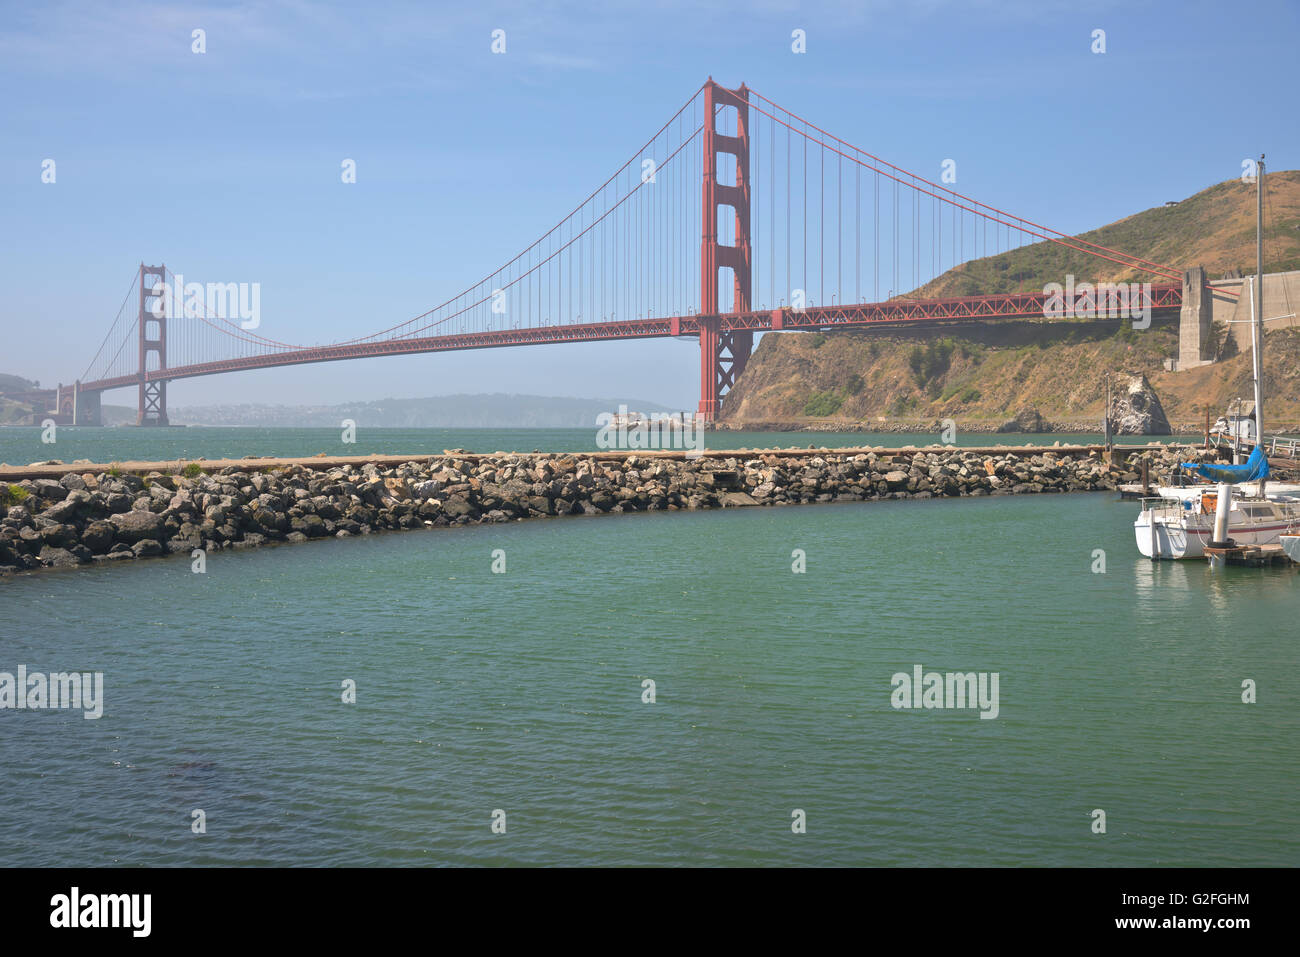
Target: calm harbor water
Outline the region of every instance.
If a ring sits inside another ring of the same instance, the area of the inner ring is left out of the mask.
[[[1132,506],[1105,493],[606,516],[422,531],[210,555],[204,575],[180,558],[0,579],[0,671],[103,671],[106,701],[99,721],[66,711],[0,711],[0,865],[348,864],[1163,865],[1295,865],[1300,862],[1296,775],[1300,736],[1295,572],[1236,569],[1214,575],[1202,564],[1153,564],[1136,555]],[[999,716],[983,721],[974,710],[894,710],[890,678],[913,669],[998,672]],[[1241,703],[1242,680],[1258,682],[1258,704]],[[192,810],[206,812],[207,834],[191,834]],[[1093,809],[1107,812],[1107,833],[1091,833]],[[794,809],[806,811],[807,833],[791,833]],[[344,680],[356,681],[357,703],[341,703]],[[490,830],[494,810],[506,812],[506,834]],[[792,573],[793,550],[806,552],[806,573]],[[656,682],[656,702],[642,703],[644,679]],[[507,567],[491,571],[498,548]]]
[[[344,443],[342,429],[178,427],[156,429],[59,427],[53,444],[43,443],[41,428],[0,428],[0,464],[21,465],[53,459],[71,463],[79,458],[101,463],[110,461],[239,458],[247,455],[292,457],[317,455],[396,454],[434,454],[453,448],[474,452],[519,451],[595,451],[596,429],[357,429],[355,444]],[[834,447],[923,445],[940,443],[938,433],[707,432],[706,448],[715,449],[826,446]],[[953,445],[970,446],[998,444],[1093,444],[1102,441],[1097,434],[994,434],[957,432]],[[1126,437],[1117,441],[1145,444],[1147,437]]]

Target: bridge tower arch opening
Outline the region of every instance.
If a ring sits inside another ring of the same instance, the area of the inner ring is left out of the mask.
[[[139,363],[138,408],[137,426],[168,426],[166,395],[168,385],[165,379],[148,380],[147,375],[153,358],[155,368],[160,371],[167,369],[167,329],[166,270],[164,265],[148,266],[141,263],[139,277],[138,351]]]
[[[705,87],[704,100],[700,326],[701,374],[699,413],[706,421],[715,421],[725,395],[734,385],[745,366],[753,347],[753,331],[722,329],[719,311],[719,286],[721,269],[730,269],[734,284],[731,312],[748,312],[751,308],[752,286],[752,254],[750,224],[751,197],[748,89],[743,84],[736,90],[723,89],[710,78]],[[722,245],[718,239],[718,208],[726,206],[734,211],[734,245]],[[719,181],[719,152],[734,157],[735,169],[734,183],[725,185]],[[735,135],[725,134],[716,129],[720,109],[734,107]]]

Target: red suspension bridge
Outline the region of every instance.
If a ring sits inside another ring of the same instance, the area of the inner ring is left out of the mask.
[[[901,296],[970,258],[992,256],[1032,242],[1050,241],[1152,282],[1145,304],[1156,310],[1178,308],[1183,299],[1182,271],[1079,239],[983,203],[903,169],[840,139],[745,86],[728,90],[709,80],[628,161],[545,234],[504,265],[424,314],[358,338],[312,347],[281,342],[256,332],[256,322],[241,321],[235,284],[191,290],[164,266],[140,266],[108,333],[77,382],[42,394],[61,421],[96,424],[102,393],[126,387],[137,389],[139,425],[166,425],[168,381],[254,369],[391,355],[599,340],[693,336],[700,346],[700,414],[711,421],[748,361],[757,331],[847,329],[885,324],[1026,318],[1046,316],[1046,294],[1041,291],[934,299]]]

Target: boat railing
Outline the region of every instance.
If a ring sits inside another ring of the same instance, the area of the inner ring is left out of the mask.
[[[1265,435],[1263,443],[1266,454],[1270,457],[1281,455],[1290,458],[1300,458],[1300,438],[1292,436],[1278,435]],[[1216,448],[1233,447],[1233,437],[1229,434],[1211,432],[1210,437],[1210,444]],[[1239,444],[1243,450],[1253,447],[1253,442],[1244,441]]]
[[[1274,435],[1266,438],[1266,452],[1271,457],[1280,452],[1288,457],[1297,458],[1297,452],[1300,448],[1300,438]]]
[[[1181,515],[1186,510],[1183,500],[1161,496],[1143,497],[1140,501],[1140,509],[1156,515],[1167,516],[1168,514]]]

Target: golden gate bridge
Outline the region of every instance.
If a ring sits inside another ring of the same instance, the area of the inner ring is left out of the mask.
[[[265,368],[395,355],[605,340],[692,336],[700,347],[700,416],[712,421],[750,358],[755,332],[816,331],[907,323],[1044,318],[1049,294],[1039,291],[924,299],[914,292],[957,265],[1040,241],[1060,245],[1109,270],[1150,280],[1147,306],[1156,311],[1181,307],[1184,275],[1180,270],[1071,236],[984,203],[904,169],[839,138],[746,86],[728,90],[709,79],[618,170],[531,245],[459,293],[414,318],[344,341],[315,345],[286,343],[261,334],[210,297],[171,295],[177,276],[164,265],[140,265],[106,336],[80,376],[70,385],[30,394],[50,406],[56,421],[98,425],[101,394],[126,387],[137,390],[138,425],[167,425],[167,384],[173,380]]]

